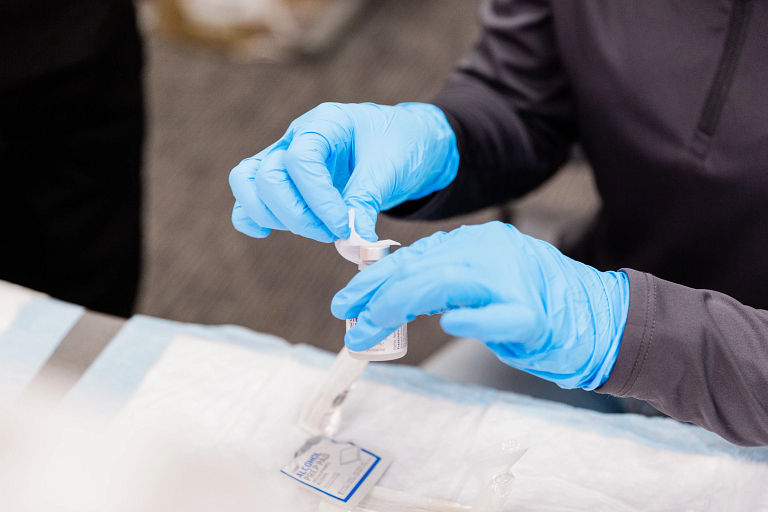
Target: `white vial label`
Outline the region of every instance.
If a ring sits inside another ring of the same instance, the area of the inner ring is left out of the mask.
[[[350,351],[350,355],[359,357],[364,355],[376,359],[385,360],[386,356],[393,355],[392,359],[404,356],[407,349],[407,324],[404,324],[382,341],[373,347],[364,351]],[[357,318],[346,319],[346,330],[348,331],[356,324]]]

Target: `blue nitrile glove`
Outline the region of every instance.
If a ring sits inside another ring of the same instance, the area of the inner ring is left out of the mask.
[[[281,139],[255,156],[243,161],[231,171],[229,181],[236,200],[232,216],[233,225],[240,231],[254,237],[266,237],[272,229],[286,230],[323,242],[349,237],[348,214],[351,205],[358,212],[356,226],[358,233],[368,241],[376,241],[375,224],[378,212],[395,206],[407,200],[421,198],[445,187],[455,178],[459,159],[455,136],[443,112],[431,104],[405,103],[394,106],[325,103],[296,119]]]
[[[617,357],[629,306],[629,281],[624,272],[602,272],[565,256],[551,245],[523,234],[512,226],[497,221],[482,225],[462,227],[449,233],[437,233],[393,253],[360,272],[334,297],[331,308],[334,315],[341,319],[357,317],[357,324],[345,335],[345,343],[350,350],[364,350],[373,346],[406,322],[419,315],[445,312],[441,319],[441,327],[450,335],[480,339],[505,363],[556,383],[563,388],[595,389],[607,380]]]

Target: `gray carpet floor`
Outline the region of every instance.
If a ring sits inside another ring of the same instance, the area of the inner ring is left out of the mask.
[[[243,158],[253,155],[280,137],[293,119],[324,101],[395,103],[406,101],[429,101],[439,89],[457,60],[470,49],[479,32],[477,21],[478,0],[376,0],[328,55],[290,64],[234,63],[217,54],[182,46],[155,35],[148,36],[146,78],[149,118],[145,173],[145,264],[138,312],[180,321],[210,324],[235,324],[280,336],[294,343],[305,343],[336,351],[343,346],[344,322],[332,317],[329,308],[333,295],[356,273],[356,267],[339,257],[334,247],[278,231],[259,241],[236,232],[229,221],[233,200],[227,181],[229,170]],[[378,235],[409,244],[436,231],[497,219],[505,212],[492,208],[471,216],[435,223],[380,220]],[[402,362],[417,364],[448,340],[435,317],[417,319],[409,325],[409,353]],[[565,179],[568,188],[592,191],[588,172],[583,179]],[[594,198],[576,203],[594,205]],[[534,204],[525,207],[537,211],[542,209]],[[556,193],[554,203],[563,203]]]

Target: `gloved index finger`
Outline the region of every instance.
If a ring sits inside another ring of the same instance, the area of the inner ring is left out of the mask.
[[[243,160],[230,171],[229,178],[229,184],[236,201],[242,205],[249,204],[257,193],[254,181],[254,177],[264,157],[268,154],[279,144],[288,145],[282,138],[255,155]]]
[[[472,307],[483,306],[491,302],[491,293],[482,283],[471,275],[463,265],[440,258],[432,258],[428,256],[440,256],[431,251],[423,260],[398,271],[378,288],[357,317],[357,324],[345,334],[345,344],[352,350],[364,350],[373,346],[383,339],[382,335],[391,332],[399,326],[423,314],[435,314],[457,307]]]
[[[259,194],[265,205],[280,222],[292,232],[323,242],[333,241],[334,235],[321,220],[317,218],[308,206],[285,170],[285,149],[277,147],[264,157],[255,176],[255,182],[259,189]]]
[[[335,185],[332,170],[328,168],[329,161],[333,163],[333,167],[344,167],[344,164],[336,165],[337,159],[345,160],[349,159],[349,148],[352,143],[352,130],[341,126],[338,122],[327,119],[316,119],[296,127],[292,139],[285,156],[286,171],[311,210],[327,227],[335,236],[346,239],[349,235],[348,217],[347,213],[349,209]]]
[[[366,314],[374,324],[383,327],[393,327],[413,320],[416,316],[436,314],[458,307],[479,307],[487,305],[492,300],[492,294],[482,281],[466,267],[449,259],[432,253],[417,262],[397,271],[393,276],[380,286],[371,298],[361,314]]]

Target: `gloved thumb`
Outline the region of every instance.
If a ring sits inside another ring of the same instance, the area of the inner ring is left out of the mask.
[[[526,347],[537,344],[546,326],[546,320],[537,312],[529,306],[522,304],[497,303],[478,308],[461,308],[448,311],[443,313],[440,323],[445,332],[456,337],[464,337],[477,339],[486,344],[499,356],[514,357],[514,354],[500,354],[498,347],[503,345],[508,347],[509,351],[526,351]]]
[[[395,171],[379,163],[361,162],[354,169],[342,193],[342,198],[351,206],[355,208],[357,213],[356,226],[359,235],[365,239],[372,242],[378,240],[375,230],[377,216],[382,207],[390,207],[395,205],[388,205],[393,192],[393,188],[396,181]]]
[[[366,201],[359,198],[353,198],[346,201],[355,211],[355,227],[357,234],[367,241],[375,243],[378,239],[375,228],[378,211],[375,206],[370,203],[370,199]]]

